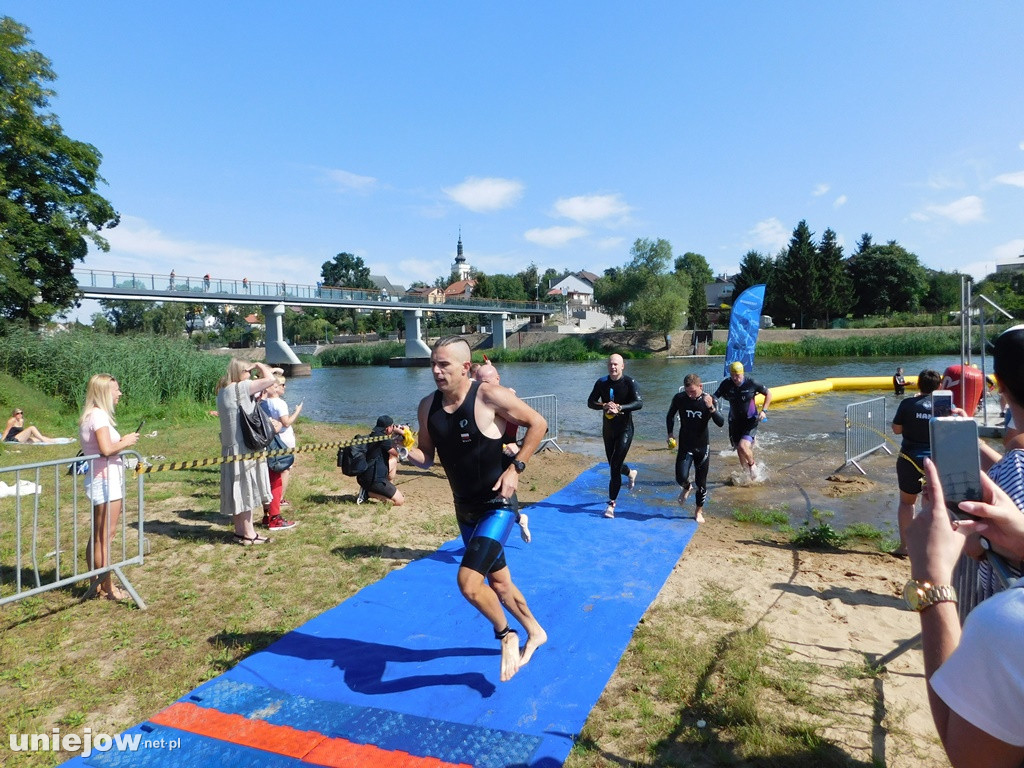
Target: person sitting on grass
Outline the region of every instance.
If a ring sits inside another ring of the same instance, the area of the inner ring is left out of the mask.
[[[4,431],[0,440],[7,442],[15,442],[23,444],[32,443],[44,443],[48,444],[58,442],[55,438],[46,437],[33,425],[25,426],[23,410],[17,407],[8,420]]]

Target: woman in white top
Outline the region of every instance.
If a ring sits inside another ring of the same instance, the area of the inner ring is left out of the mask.
[[[221,512],[233,520],[235,542],[245,546],[269,542],[269,538],[256,534],[252,518],[253,510],[270,503],[272,497],[267,465],[265,459],[250,459],[221,464],[220,504]],[[275,383],[273,369],[263,363],[232,359],[217,388],[217,408],[220,421],[220,437],[223,456],[247,454],[252,452],[245,444],[238,412],[240,407],[247,413],[251,413],[257,406],[254,396],[264,391]],[[250,379],[254,370],[260,374],[258,379]],[[280,428],[279,422],[274,422],[275,431]]]
[[[86,553],[89,570],[104,568],[110,564],[109,547],[121,515],[124,483],[123,459],[118,454],[137,443],[140,434],[134,432],[122,437],[115,428],[114,411],[122,393],[117,380],[108,374],[95,374],[88,382],[84,409],[80,421],[79,439],[85,456],[99,454],[100,458],[90,461],[89,471],[85,477],[86,493],[93,506],[92,534]],[[108,571],[101,576],[93,577],[89,595],[115,600],[122,600],[128,597],[127,593],[113,583],[112,571]]]

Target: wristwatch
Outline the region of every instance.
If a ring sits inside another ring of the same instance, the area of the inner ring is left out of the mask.
[[[512,465],[517,473],[521,474],[525,471],[526,467],[526,463],[522,461],[517,460],[513,460]]]
[[[911,609],[919,612],[937,603],[944,602],[950,602],[957,603],[958,599],[955,588],[950,585],[933,585],[929,582],[912,579],[905,584],[903,595],[906,602]]]

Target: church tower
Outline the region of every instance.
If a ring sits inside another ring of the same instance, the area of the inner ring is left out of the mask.
[[[452,271],[458,273],[458,280],[469,280],[471,267],[466,260],[463,251],[463,244],[461,238],[461,229],[460,227],[457,248],[457,254],[452,267]]]

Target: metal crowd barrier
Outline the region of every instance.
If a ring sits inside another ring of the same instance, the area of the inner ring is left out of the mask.
[[[558,411],[556,395],[543,395],[521,398],[524,402],[542,415],[547,420],[548,430],[537,451],[553,446],[560,452],[564,452],[557,443],[558,435]],[[520,427],[517,436],[517,440],[522,440],[526,432],[525,427]]]
[[[122,483],[122,508],[117,530],[112,537],[108,551],[110,561],[106,567],[94,568],[87,558],[86,548],[92,538],[96,523],[93,507],[85,492],[83,479],[89,476],[75,470],[102,457],[97,454],[0,468],[0,606],[110,572],[115,574],[140,609],[146,605],[121,570],[128,565],[142,564],[145,544],[144,532],[143,475],[131,471],[142,457],[133,450],[121,454],[125,461]],[[134,498],[127,492],[134,483]]]
[[[886,397],[878,397],[848,405],[846,409],[845,424],[845,467],[852,464],[863,474],[867,474],[858,462],[875,451],[884,450],[891,455],[886,440]]]

